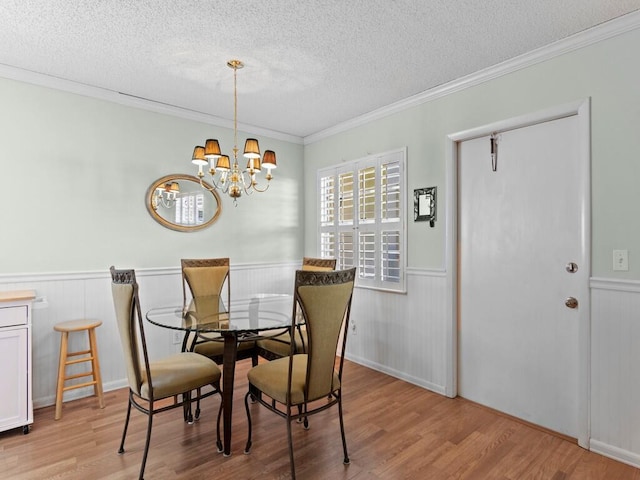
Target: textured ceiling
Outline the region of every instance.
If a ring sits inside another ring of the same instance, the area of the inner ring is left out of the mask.
[[[300,137],[304,137],[543,46],[640,8],[640,0],[232,0],[1,0],[0,5],[0,64],[138,97],[226,119],[233,119],[233,72],[225,65],[228,59],[240,58],[247,66],[238,72],[238,118],[241,123]]]

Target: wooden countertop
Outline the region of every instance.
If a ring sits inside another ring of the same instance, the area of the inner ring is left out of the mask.
[[[0,292],[0,302],[8,302],[24,300],[31,300],[35,299],[36,293],[34,290],[19,290],[13,291]]]

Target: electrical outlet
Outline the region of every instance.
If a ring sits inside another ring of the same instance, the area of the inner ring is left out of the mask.
[[[613,271],[629,271],[628,260],[628,250],[613,250]]]
[[[174,331],[173,334],[173,343],[174,345],[181,344],[183,340],[184,332],[180,331]]]

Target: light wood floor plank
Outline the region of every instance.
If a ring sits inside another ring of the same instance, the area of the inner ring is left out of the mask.
[[[583,449],[573,442],[460,398],[450,399],[353,363],[346,361],[344,403],[346,431],[351,465],[343,466],[337,411],[332,409],[310,418],[311,429],[307,431],[294,424],[294,443],[298,477],[302,480],[476,480],[640,480],[640,470]],[[62,420],[54,421],[54,406],[37,410],[31,434],[23,435],[21,429],[0,433],[0,478],[20,480],[120,480],[137,478],[144,443],[146,418],[133,410],[124,456],[117,453],[126,410],[127,393],[125,389],[105,393],[106,409],[99,409],[94,397],[64,403]],[[155,416],[149,457],[145,477],[150,480],[202,479],[281,480],[290,478],[285,421],[256,405],[251,406],[254,422],[253,448],[250,455],[243,454],[247,431],[243,399],[247,387],[246,374],[251,362],[241,361],[236,370],[237,388],[234,400],[234,431],[231,457],[225,458],[215,451],[215,420],[220,399],[213,397],[204,400],[202,418],[192,426],[182,422],[182,412],[177,410]]]

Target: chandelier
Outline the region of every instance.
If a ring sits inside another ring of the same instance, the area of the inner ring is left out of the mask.
[[[245,170],[241,170],[238,162],[237,133],[237,71],[245,66],[240,60],[231,60],[226,63],[234,72],[234,135],[233,160],[232,164],[229,157],[221,153],[218,139],[207,139],[204,146],[195,146],[193,154],[192,163],[198,166],[198,177],[203,187],[208,188],[202,183],[205,176],[204,167],[208,165],[209,180],[215,189],[228,195],[236,201],[244,192],[248,195],[255,191],[264,193],[268,188],[272,178],[271,170],[276,168],[276,156],[274,151],[267,149],[261,157],[258,140],[254,138],[246,138],[243,157],[249,159]],[[265,187],[258,186],[257,174],[266,168],[266,173],[264,177],[267,182]]]
[[[180,190],[178,182],[166,182],[156,188],[152,198],[153,209],[157,209],[159,205],[161,205],[166,208],[171,208],[174,206],[177,199],[177,196],[180,192]]]

